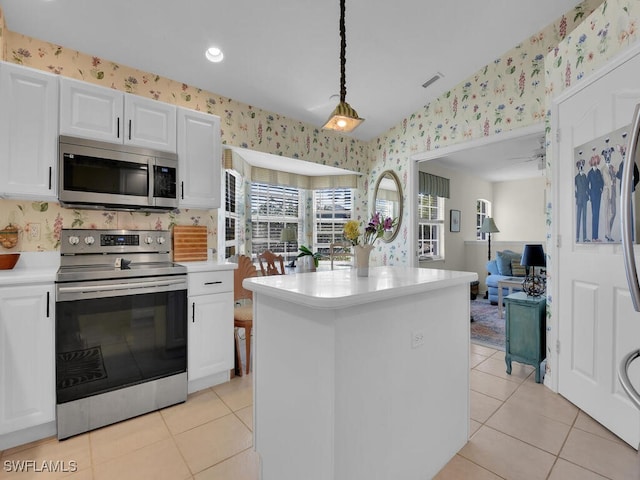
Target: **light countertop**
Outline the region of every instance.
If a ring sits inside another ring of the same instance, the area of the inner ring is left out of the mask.
[[[60,262],[60,253],[57,251],[49,252],[20,252],[21,256],[13,269],[9,270],[0,270],[0,286],[7,286],[44,283],[54,283]]]
[[[186,267],[188,273],[203,272],[218,271],[229,270],[233,270],[237,269],[237,264],[232,262],[220,262],[212,260],[207,260],[209,261],[180,262],[180,264]]]
[[[369,277],[357,277],[355,269],[346,269],[250,278],[243,280],[244,287],[257,293],[278,298],[312,308],[334,309],[359,305],[375,301],[380,301],[401,296],[431,291],[472,282],[478,279],[476,272],[466,272],[406,267],[375,267],[369,269]]]

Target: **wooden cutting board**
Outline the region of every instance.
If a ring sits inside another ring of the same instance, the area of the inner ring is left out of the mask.
[[[179,226],[177,225],[173,227],[173,259],[175,262],[192,261],[207,261],[207,226]]]

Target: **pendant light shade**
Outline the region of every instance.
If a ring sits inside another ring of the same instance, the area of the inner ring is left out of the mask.
[[[340,21],[340,29],[341,47],[340,54],[341,76],[341,82],[340,101],[323,127],[323,129],[328,129],[341,132],[351,132],[365,120],[360,118],[357,113],[346,101],[346,77],[345,73],[346,57],[345,0],[340,0],[340,8],[341,12]]]
[[[357,113],[347,102],[341,101],[336,107],[328,120],[323,127],[325,129],[329,129],[342,132],[351,132],[365,120],[358,117]]]

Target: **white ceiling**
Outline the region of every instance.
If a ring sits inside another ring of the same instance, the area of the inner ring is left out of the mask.
[[[320,127],[338,102],[330,96],[339,93],[339,0],[279,0],[275,2],[252,0],[191,0],[184,2],[173,0],[0,0],[9,30],[153,73]],[[580,2],[576,0],[448,0],[346,0],[347,80],[347,100],[366,121],[352,134],[356,138],[368,140],[376,137],[549,24]],[[204,50],[214,44],[223,49],[225,57],[223,63],[213,64],[205,61]],[[427,90],[420,86],[438,71],[445,75]]]
[[[543,125],[535,125],[517,130],[458,144],[417,155],[416,158],[426,160],[422,165],[421,171],[428,167],[427,163],[434,163],[443,167],[460,171],[470,176],[484,179],[491,182],[509,181],[544,176],[545,153]]]

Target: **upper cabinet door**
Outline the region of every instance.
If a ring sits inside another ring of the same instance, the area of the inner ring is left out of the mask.
[[[125,116],[126,122],[124,143],[149,148],[176,153],[176,106],[134,95],[126,94],[125,99]]]
[[[58,77],[48,73],[17,65],[0,62],[0,172],[0,194],[13,198],[56,199],[56,190],[58,111]]]
[[[111,89],[94,85],[84,82],[66,78],[60,78],[60,134],[115,143],[123,143],[124,132],[123,127],[124,122],[123,111],[124,93]]]
[[[176,153],[176,107],[169,104],[72,79],[62,78],[60,82],[60,134],[120,144],[127,144]]]
[[[221,203],[221,154],[220,121],[219,117],[196,111],[178,107],[178,151],[180,184],[179,201],[180,207],[210,209],[219,208]]]

